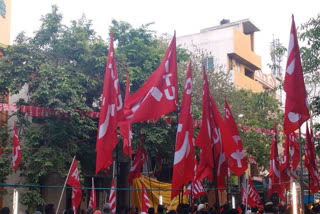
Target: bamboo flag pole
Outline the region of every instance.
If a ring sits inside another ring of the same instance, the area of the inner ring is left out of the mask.
[[[75,155],[70,166],[68,174],[63,187],[60,197],[56,211],[56,214],[58,214],[62,198],[66,185],[70,172],[73,164],[75,160],[75,156],[76,157]]]
[[[301,207],[304,213],[305,210],[304,207],[304,194],[303,177],[303,172],[302,155],[303,155],[302,152],[302,146],[301,133],[301,129],[299,126],[299,138],[300,154],[300,192],[301,190],[300,195],[301,198],[300,203]]]
[[[248,185],[248,180],[246,177],[246,202],[245,213],[247,213],[248,201],[248,190],[249,192]]]

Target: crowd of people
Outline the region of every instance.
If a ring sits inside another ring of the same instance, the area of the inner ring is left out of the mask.
[[[192,207],[188,204],[181,204],[174,210],[167,210],[166,205],[159,205],[156,211],[154,208],[149,208],[148,214],[250,214],[293,214],[292,205],[284,205],[280,203],[276,205],[271,202],[266,202],[268,203],[257,205],[259,206],[254,207],[249,210],[245,211],[245,206],[243,205],[238,206],[236,209],[232,208],[227,204],[220,207],[216,205],[210,207],[206,204],[200,204],[192,206]],[[116,214],[111,211],[110,205],[108,203],[104,205],[103,210],[95,210],[91,208],[84,210],[79,211],[82,214]],[[33,214],[56,214],[55,208],[53,204],[47,204],[45,207],[39,206]],[[309,214],[320,213],[320,203],[311,203],[305,205],[305,214]],[[119,208],[117,212],[119,214],[141,214],[136,206],[133,205],[129,208]],[[8,207],[4,207],[0,210],[0,214],[10,214],[10,210]],[[62,211],[62,214],[74,214],[73,209],[66,209]],[[302,213],[301,209],[298,213]]]

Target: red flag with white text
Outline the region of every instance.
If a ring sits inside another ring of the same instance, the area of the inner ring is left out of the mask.
[[[259,194],[252,181],[250,177],[248,179],[247,186],[246,188],[243,184],[241,190],[242,204],[245,205],[246,205],[246,201],[248,201],[248,205],[251,207],[254,207],[259,205],[261,201],[260,195]]]
[[[131,123],[127,123],[129,124],[121,124],[120,127],[120,133],[123,137],[123,153],[130,157],[131,159],[132,155],[132,132]],[[127,103],[130,96],[130,82],[129,77],[127,72],[126,79],[126,87],[125,96],[124,105],[125,107]]]
[[[226,155],[228,159],[228,166],[232,172],[236,174],[238,176],[240,176],[246,171],[247,167],[247,159],[244,152],[242,142],[240,138],[240,137],[237,126],[235,122],[230,108],[225,98],[225,111],[224,120],[227,127],[231,133],[234,141],[233,142],[228,144],[224,142],[224,150]]]
[[[144,184],[142,183],[142,193],[141,204],[142,202],[141,207],[142,207],[141,211],[141,214],[148,214],[148,209],[150,208],[150,204],[149,200]]]
[[[96,174],[105,169],[112,164],[113,150],[116,145],[118,141],[117,128],[118,119],[121,118],[123,105],[121,95],[119,84],[114,50],[113,45],[113,33],[111,33],[109,50],[104,81],[102,97],[98,129],[96,148],[97,155],[96,160]]]
[[[177,109],[178,98],[177,75],[176,50],[176,38],[175,34],[172,40],[159,67],[155,70],[142,86],[128,99],[124,109],[124,118],[122,123],[134,122],[138,122],[156,119],[168,113]]]
[[[275,122],[272,136],[272,140],[270,158],[269,178],[269,180],[268,193],[269,197],[274,193],[278,193],[278,194],[281,198],[282,194],[282,187],[280,183],[280,170],[278,154],[277,141],[277,135],[276,124]]]
[[[184,190],[184,195],[190,195],[192,190],[192,200],[193,200],[198,197],[205,195],[206,195],[206,191],[203,186],[200,180],[197,179],[197,174],[196,176],[197,168],[197,161],[195,157],[194,160],[194,177],[192,183],[188,185],[185,191]]]
[[[307,102],[307,98],[301,64],[300,54],[298,42],[296,32],[295,23],[292,15],[292,22],[288,52],[288,56],[285,76],[284,83],[284,90],[286,93],[285,110],[284,119],[284,123],[283,128],[286,135],[290,134],[300,127],[304,122],[310,118]]]
[[[77,213],[77,209],[81,202],[82,193],[81,190],[79,174],[77,163],[76,159],[74,157],[72,164],[69,175],[67,179],[67,184],[71,186],[72,188],[72,210],[73,210],[75,214]]]
[[[14,129],[13,144],[12,161],[12,166],[14,170],[18,170],[17,169],[21,160],[21,151],[20,144],[18,136],[17,128],[16,127],[16,123],[14,123]]]
[[[132,164],[129,173],[129,184],[132,185],[133,179],[136,178],[140,177],[141,173],[141,168],[146,159],[147,154],[144,148],[143,147],[142,138],[141,141],[140,145],[137,150],[135,156],[134,161],[133,159]]]
[[[93,208],[91,209],[96,210],[96,193],[94,185],[94,180],[92,177],[92,187],[90,197],[88,208]]]
[[[114,179],[113,177],[112,182],[109,195],[109,202],[110,208],[112,213],[115,214],[116,212],[116,192]]]
[[[173,169],[172,184],[171,199],[172,199],[181,192],[176,189],[180,189],[182,185],[186,185],[193,180],[194,175],[194,171],[192,166],[194,163],[194,148],[193,144],[194,140],[193,123],[191,102],[192,86],[191,61],[190,60],[188,71],[186,76],[182,101],[179,120],[177,130],[175,150],[174,163]]]

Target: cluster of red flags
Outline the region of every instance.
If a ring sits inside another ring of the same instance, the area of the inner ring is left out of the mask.
[[[147,154],[144,148],[143,147],[143,141],[141,136],[141,141],[140,145],[137,150],[135,156],[134,160],[132,162],[131,167],[129,171],[129,178],[128,180],[130,185],[132,185],[133,179],[140,177],[141,173],[141,168],[146,159]]]
[[[116,196],[115,185],[114,178],[113,178],[110,191],[109,198],[109,203],[112,213],[116,213]]]
[[[148,214],[148,209],[150,208],[150,204],[148,196],[145,188],[144,183],[142,183],[142,191],[141,204],[142,202],[141,207],[142,207],[141,211],[141,214]]]
[[[79,205],[80,204],[82,195],[80,181],[79,173],[76,160],[74,157],[71,167],[67,180],[67,184],[71,186],[72,188],[72,210],[73,210],[75,214],[77,213],[77,208]]]
[[[90,197],[88,208],[93,208],[91,209],[96,210],[96,194],[94,184],[94,180],[92,177],[92,187]]]

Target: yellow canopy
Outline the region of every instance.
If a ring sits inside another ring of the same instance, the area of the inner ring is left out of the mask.
[[[179,202],[178,199],[179,201],[178,195],[172,202],[171,197],[171,184],[169,183],[160,182],[156,180],[142,175],[142,176],[133,180],[133,188],[139,190],[133,190],[132,193],[132,204],[134,204],[141,212],[141,198],[142,192],[141,194],[142,183],[143,183],[146,189],[150,203],[150,206],[154,208],[156,213],[159,202],[159,195],[162,195],[162,200],[164,206],[165,204],[168,210],[170,206],[170,210],[175,210]],[[183,203],[188,203],[188,196],[184,196],[183,199]],[[151,191],[147,189],[152,189],[152,191]]]

